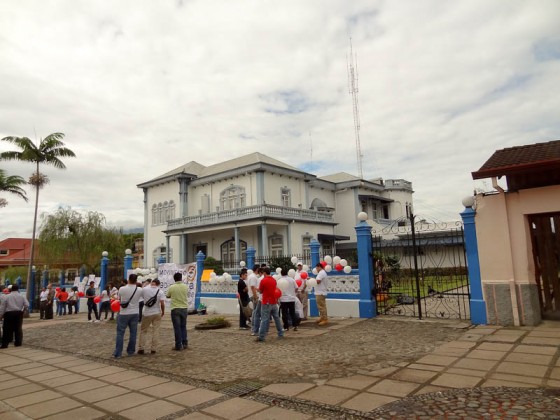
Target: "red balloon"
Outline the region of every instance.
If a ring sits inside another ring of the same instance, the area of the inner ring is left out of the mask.
[[[336,264],[335,267],[335,268],[337,271],[341,271],[345,268],[340,264]]]
[[[3,291],[4,294],[9,294],[10,292],[11,291],[7,288],[3,289]]]
[[[61,288],[60,287],[56,287],[55,290],[56,292],[60,292],[61,290]]]
[[[323,269],[328,265],[325,261],[321,261],[320,263]]]
[[[78,296],[80,297],[84,297],[85,296],[84,292],[80,291],[79,293],[78,291]]]
[[[282,296],[282,291],[279,289],[277,287],[274,293],[275,298],[278,299]]]
[[[297,279],[296,282],[297,286],[300,287],[301,287],[302,283],[302,280],[301,279]]]
[[[308,273],[304,271],[303,270],[300,274],[301,279],[307,279],[308,277]]]
[[[121,307],[120,306],[120,301],[116,300],[113,300],[111,304],[111,311],[114,312],[119,312]]]
[[[94,300],[94,304],[95,302],[96,304],[100,302],[101,301],[101,297],[99,296],[95,296],[93,300]]]

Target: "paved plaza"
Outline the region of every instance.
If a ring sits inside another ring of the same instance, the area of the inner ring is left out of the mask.
[[[278,341],[272,329],[265,343],[256,343],[248,332],[236,328],[236,317],[229,317],[233,327],[211,331],[195,331],[194,325],[205,320],[205,316],[189,316],[189,351],[173,352],[172,326],[169,317],[164,318],[160,344],[157,354],[112,359],[115,330],[115,322],[89,323],[80,315],[41,322],[33,317],[25,321],[24,347],[0,350],[0,419],[48,418],[91,419],[265,419],[396,418],[560,418],[560,323],[546,322],[537,327],[503,328],[486,326],[472,327],[466,323],[381,317],[374,319],[336,319],[326,328],[319,327],[311,320],[303,323],[299,331],[288,331],[284,339]]]

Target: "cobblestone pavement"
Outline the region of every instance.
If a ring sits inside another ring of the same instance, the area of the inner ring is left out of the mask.
[[[289,331],[285,339],[277,340],[271,331],[265,343],[256,343],[249,334],[234,327],[211,331],[195,331],[192,327],[206,317],[189,316],[189,351],[172,352],[172,330],[169,318],[165,319],[157,355],[125,357],[117,361],[111,359],[115,330],[115,323],[89,324],[79,315],[50,321],[25,320],[24,348],[2,350],[0,354],[0,420],[8,418],[201,419],[322,419],[333,418],[356,419],[507,418],[560,418],[560,323],[548,322],[537,327],[505,328],[482,326],[471,328],[463,323],[380,317],[372,320],[335,319],[327,329],[307,321],[298,332]]]

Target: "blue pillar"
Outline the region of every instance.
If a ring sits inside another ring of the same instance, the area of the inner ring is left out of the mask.
[[[80,283],[82,282],[86,274],[85,273],[85,266],[81,265],[83,266],[80,269]]]
[[[29,297],[30,297],[29,302],[29,308],[30,314],[33,310],[34,302],[36,294],[36,284],[35,280],[36,272],[36,267],[32,265],[32,268],[29,285],[26,287],[30,288]]]
[[[63,270],[61,270],[59,276],[59,283],[61,288],[64,287],[65,287],[65,275]]]
[[[320,261],[320,257],[319,253],[320,247],[320,243],[316,239],[312,239],[310,242],[311,266],[310,269],[312,270]],[[319,315],[318,308],[316,303],[316,299],[314,291],[309,293],[309,300],[310,316],[315,317]]]
[[[5,287],[7,287],[11,284],[9,279],[7,277],[5,280]]]
[[[246,263],[248,269],[252,269],[255,263],[255,259],[256,251],[254,247],[253,246],[249,246],[246,251],[247,259]]]
[[[46,288],[47,287],[49,282],[49,278],[48,269],[46,269],[43,271],[43,275],[42,286]]]
[[[100,286],[100,291],[104,290],[106,286],[108,277],[108,264],[109,260],[108,258],[108,254],[105,250],[102,254],[101,265],[101,275]]]
[[[166,262],[166,257],[162,255],[158,258],[157,263],[159,264],[157,265],[165,264]]]
[[[470,286],[471,297],[470,302],[471,322],[474,324],[487,324],[487,317],[486,304],[483,297],[481,279],[480,266],[478,252],[478,248],[476,232],[475,219],[476,211],[471,207],[467,207],[461,214],[464,226],[464,233],[466,253],[468,271]]]
[[[200,303],[201,287],[201,281],[202,275],[204,268],[204,261],[206,257],[201,251],[199,251],[196,256],[197,271],[196,284],[195,307],[195,309],[197,309]]]
[[[21,276],[18,276],[16,280],[16,283],[21,290],[22,282]]]
[[[124,263],[124,280],[128,280],[127,272],[132,269],[133,258],[131,254],[131,250],[127,249],[125,252]]]
[[[358,269],[359,273],[360,288],[359,307],[360,318],[372,318],[376,316],[376,301],[373,295],[372,290],[374,286],[374,275],[372,255],[372,245],[371,226],[366,223],[365,220],[361,220],[355,228],[357,236]]]

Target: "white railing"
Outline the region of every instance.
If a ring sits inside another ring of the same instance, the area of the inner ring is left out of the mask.
[[[263,217],[270,217],[284,219],[294,219],[300,221],[311,221],[334,222],[334,218],[333,214],[327,212],[263,204],[264,205],[249,206],[231,210],[227,210],[211,213],[194,216],[187,216],[180,218],[168,220],[167,229],[177,229],[189,227],[209,225],[230,222],[248,220]]]

